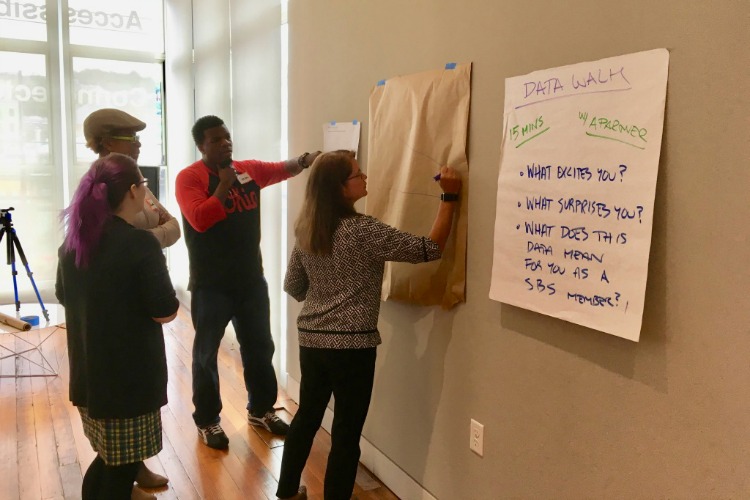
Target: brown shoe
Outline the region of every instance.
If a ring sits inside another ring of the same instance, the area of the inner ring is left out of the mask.
[[[141,488],[159,488],[167,485],[169,480],[167,478],[148,469],[144,462],[141,461],[135,480]]]
[[[282,500],[307,500],[307,494],[306,487],[304,486],[300,486],[297,493],[293,496],[291,497],[287,497]]]
[[[131,494],[131,500],[156,500],[157,497],[153,494],[146,492],[142,490],[136,486],[133,486]]]

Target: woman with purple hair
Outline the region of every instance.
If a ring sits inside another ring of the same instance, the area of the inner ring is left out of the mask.
[[[160,408],[167,403],[167,369],[162,324],[171,321],[176,315],[178,304],[159,243],[149,232],[133,227],[133,219],[142,211],[145,194],[145,181],[133,159],[122,154],[112,154],[95,161],[81,180],[70,205],[63,213],[66,229],[65,240],[60,248],[56,285],[56,296],[65,308],[70,376],[70,399],[80,412],[84,430],[97,455],[83,477],[82,499],[130,500],[132,495],[142,498],[156,498],[132,487],[140,464],[145,459],[158,453],[162,447]]]

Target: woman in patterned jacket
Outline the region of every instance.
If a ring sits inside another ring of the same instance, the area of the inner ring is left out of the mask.
[[[373,218],[356,212],[353,203],[367,195],[367,178],[350,151],[336,151],[320,155],[311,166],[304,203],[295,230],[297,241],[290,260],[284,284],[285,291],[304,304],[298,319],[301,375],[300,404],[286,439],[277,494],[279,498],[305,499],[306,489],[300,485],[301,474],[331,395],[335,397],[332,442],[324,485],[325,500],[350,499],[353,489],[360,452],[359,440],[369,407],[373,385],[377,345],[382,342],[377,328],[383,274],[386,261],[418,263],[439,259],[451,230],[455,205],[462,184],[457,172],[447,166],[441,169],[439,181],[444,193],[429,237],[416,236],[400,231]]]

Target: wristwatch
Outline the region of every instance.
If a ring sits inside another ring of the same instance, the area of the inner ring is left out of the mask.
[[[459,200],[459,194],[457,193],[442,193],[440,196],[441,201],[446,202],[455,202]]]
[[[309,167],[310,166],[307,162],[306,160],[309,155],[309,152],[305,152],[297,158],[297,162],[299,166],[303,169],[305,169]]]

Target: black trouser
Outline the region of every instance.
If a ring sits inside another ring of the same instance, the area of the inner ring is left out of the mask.
[[[98,454],[88,468],[84,476],[82,486],[82,500],[130,500],[133,486],[140,462],[125,464],[117,466],[107,466],[99,454]]]
[[[219,422],[222,408],[217,360],[219,347],[229,321],[233,323],[240,349],[245,385],[248,395],[247,410],[256,416],[262,416],[272,410],[277,398],[277,381],[272,362],[275,347],[271,336],[270,321],[270,308],[266,281],[262,278],[253,283],[248,283],[246,289],[234,292],[208,288],[193,289],[191,300],[191,313],[195,331],[192,360],[194,419],[197,426],[204,426]]]
[[[298,490],[303,469],[309,455],[315,435],[320,426],[332,393],[335,399],[334,414],[331,436],[331,446],[324,483],[324,500],[348,500],[352,495],[360,453],[359,441],[369,407],[373,385],[376,355],[376,348],[358,349],[323,349],[300,347],[301,382],[299,408],[292,422],[285,443],[277,496],[283,498],[293,496]]]

